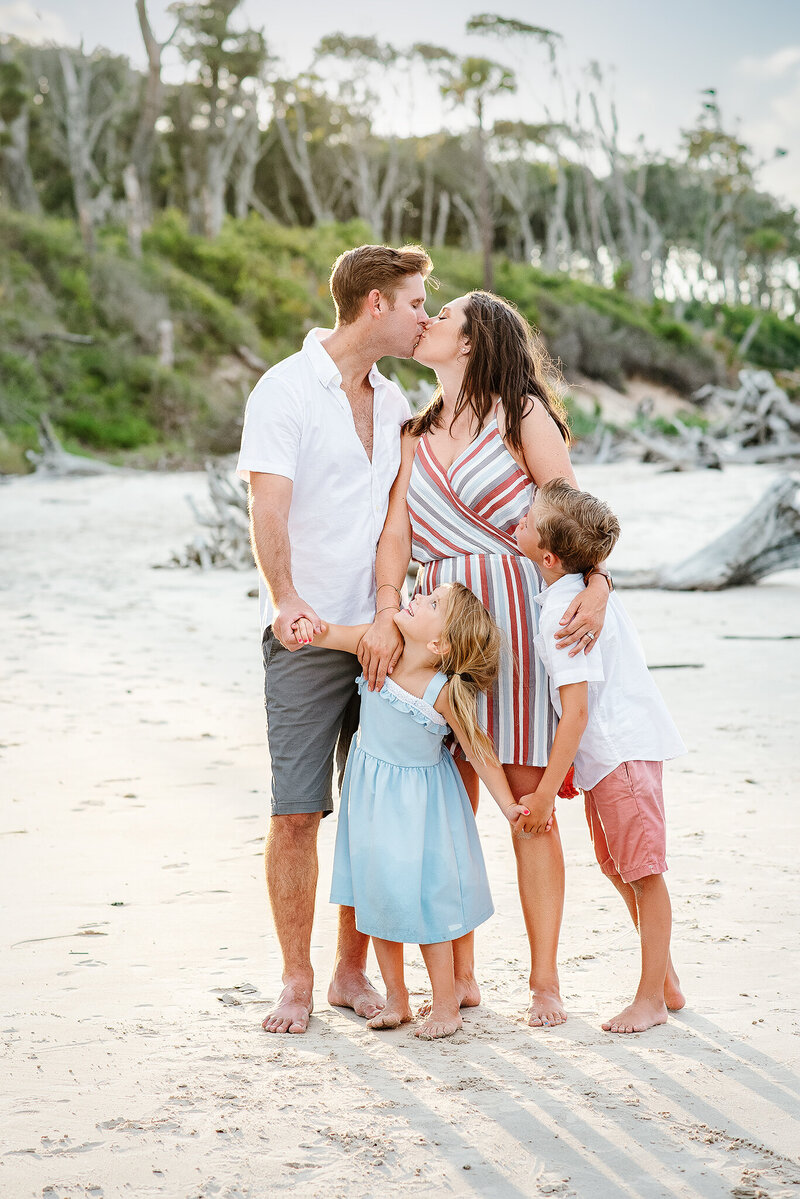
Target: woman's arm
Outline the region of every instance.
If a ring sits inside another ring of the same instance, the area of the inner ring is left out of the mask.
[[[525,465],[536,486],[540,487],[554,478],[563,477],[574,486],[578,487],[566,445],[556,425],[539,401],[534,399],[533,406],[522,419],[521,430]],[[573,599],[564,614],[556,640],[559,649],[570,647],[570,657],[582,652],[590,653],[603,627],[610,589],[604,572],[592,575],[586,588]],[[586,639],[586,632],[591,632],[594,637]]]
[[[446,719],[471,765],[485,785],[505,816],[516,830],[531,815],[527,807],[515,801],[502,766],[498,763],[481,762],[470,752],[466,735],[453,714],[448,695],[449,685],[445,685],[440,693],[435,705],[436,710]]]
[[[381,689],[387,675],[391,673],[403,649],[403,642],[394,622],[393,614],[400,608],[400,594],[408,568],[411,552],[411,530],[406,498],[413,464],[414,454],[418,438],[404,433],[401,444],[401,464],[390,494],[387,515],[377,548],[376,559],[376,618],[362,639],[358,655],[370,690]]]

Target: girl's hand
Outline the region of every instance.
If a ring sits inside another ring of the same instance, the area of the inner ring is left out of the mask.
[[[501,810],[515,831],[521,822],[530,817],[530,812],[528,808],[521,804],[514,804]]]
[[[588,654],[594,647],[602,629],[610,593],[605,577],[599,574],[593,574],[589,580],[589,584],[571,601],[560,622],[562,628],[555,635],[557,648],[561,649],[572,646],[568,656],[573,657],[582,651]]]
[[[295,641],[298,645],[309,644],[313,643],[315,630],[313,624],[306,617],[301,617],[293,623],[291,627],[293,632]],[[321,625],[321,632],[325,632],[325,626]]]
[[[549,832],[553,826],[555,800],[552,796],[544,796],[540,797],[534,792],[521,797],[520,804],[516,806],[524,812],[528,808],[528,816],[521,815],[513,826],[515,834],[524,837],[534,834],[541,834]]]

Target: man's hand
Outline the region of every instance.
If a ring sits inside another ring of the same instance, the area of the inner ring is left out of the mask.
[[[555,799],[552,795],[539,795],[537,791],[520,797],[519,806],[528,809],[530,815],[520,817],[513,826],[516,835],[544,834],[552,829],[554,813]]]
[[[273,618],[272,627],[275,635],[284,647],[290,651],[294,651],[300,648],[305,642],[297,639],[293,625],[302,620],[308,621],[312,627],[314,632],[318,633],[322,631],[322,623],[316,612],[295,593],[283,598]]]
[[[387,674],[390,675],[403,650],[403,639],[395,624],[392,610],[385,610],[375,617],[375,621],[362,638],[358,650],[358,658],[370,691],[379,690],[383,687]]]
[[[560,622],[561,628],[555,635],[558,650],[572,646],[568,656],[573,657],[582,651],[588,654],[594,647],[602,629],[609,597],[608,585],[603,574],[594,574],[589,581],[589,585],[574,598],[566,610]]]

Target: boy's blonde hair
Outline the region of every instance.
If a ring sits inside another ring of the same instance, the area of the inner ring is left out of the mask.
[[[432,269],[432,260],[421,246],[408,245],[398,249],[382,245],[363,245],[342,253],[333,264],[329,284],[339,324],[350,324],[359,317],[364,300],[376,288],[387,299],[390,306],[394,305],[397,291],[410,276],[420,274],[426,280]]]
[[[500,631],[484,605],[468,588],[457,582],[449,586],[448,603],[443,632],[448,648],[441,661],[441,669],[449,678],[449,700],[454,714],[466,737],[468,750],[481,762],[497,763],[498,759],[491,738],[479,727],[477,713],[477,696],[491,687],[499,672],[501,641]]]
[[[554,553],[560,560],[565,572],[583,574],[604,561],[614,548],[620,533],[619,521],[606,503],[589,493],[574,488],[563,478],[557,478],[542,486],[537,493],[536,529],[541,548]]]

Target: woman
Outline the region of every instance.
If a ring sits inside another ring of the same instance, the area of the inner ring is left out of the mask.
[[[393,488],[376,559],[376,621],[362,642],[359,656],[370,686],[381,686],[400,649],[393,620],[410,556],[422,564],[419,586],[426,594],[442,582],[461,581],[483,601],[505,634],[511,650],[482,714],[516,799],[536,789],[546,763],[557,719],[549,702],[547,679],[532,646],[538,620],[535,598],[542,583],[535,566],[519,554],[512,532],[530,504],[535,488],[558,476],[575,481],[568,453],[569,432],[559,403],[546,386],[531,328],[513,307],[488,292],[472,292],[445,306],[427,326],[414,351],[416,360],[435,369],[439,385],[429,405],[405,425],[401,466]],[[521,901],[531,949],[529,1024],[536,1026],[561,1024],[566,1018],[559,991],[557,951],[564,899],[564,860],[556,821],[550,832],[527,839],[513,837]],[[602,627],[609,589],[606,577],[593,577],[565,615],[563,645],[587,651]],[[481,999],[474,975],[473,933],[454,943],[457,986],[462,1006],[476,1005]],[[458,763],[473,806],[477,807],[478,779],[467,762]]]

